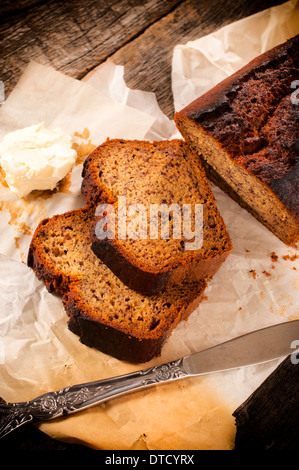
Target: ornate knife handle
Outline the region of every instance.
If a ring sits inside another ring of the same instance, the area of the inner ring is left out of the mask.
[[[34,420],[47,420],[63,416],[86,409],[104,402],[131,392],[147,388],[158,384],[162,382],[167,382],[179,379],[189,375],[183,367],[183,358],[179,360],[128,374],[92,382],[75,385],[67,387],[55,392],[45,393],[30,401],[15,403],[0,403],[0,438],[6,435],[24,424]]]

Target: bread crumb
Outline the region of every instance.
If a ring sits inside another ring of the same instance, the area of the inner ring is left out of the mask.
[[[21,237],[14,237],[15,243],[16,250],[17,249],[21,248],[20,247],[19,242]]]
[[[6,179],[6,175],[2,167],[0,165],[0,182],[3,186],[7,188],[9,187],[7,183],[5,177]]]
[[[269,272],[265,271],[263,271],[263,274],[267,277],[271,277],[271,274]]]
[[[298,259],[298,255],[296,254],[292,255],[294,256],[286,255],[282,257],[285,261],[286,260],[294,261]]]
[[[77,144],[79,143],[73,143],[72,147],[77,153],[76,165],[82,164],[90,153],[96,148],[96,145],[92,144],[90,140],[86,143]]]
[[[80,133],[76,131],[74,132],[74,136],[76,136],[81,138],[85,140],[87,140],[90,136],[90,132],[88,128],[84,128],[83,133]]]
[[[278,257],[276,253],[274,252],[272,252],[271,255],[272,262],[277,262],[278,261]]]
[[[82,164],[90,153],[96,148],[96,144],[95,146],[89,139],[90,135],[90,132],[88,128],[85,128],[82,133],[75,131],[74,133],[74,137],[77,137],[84,140],[86,142],[78,143],[74,142],[72,146],[73,149],[76,150],[77,154],[76,165]]]
[[[253,278],[256,279],[256,271],[254,270],[250,270],[250,273],[252,273]]]

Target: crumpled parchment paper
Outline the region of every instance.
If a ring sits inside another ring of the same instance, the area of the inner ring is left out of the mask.
[[[49,127],[59,126],[72,135],[79,161],[56,192],[34,192],[26,198],[18,199],[6,188],[3,177],[0,188],[0,395],[7,401],[29,400],[42,393],[78,383],[119,375],[143,368],[122,362],[84,345],[67,328],[67,319],[59,296],[49,294],[26,264],[27,251],[33,233],[39,221],[56,213],[60,213],[84,205],[80,192],[82,162],[91,150],[107,138],[166,139],[178,136],[174,123],[163,115],[153,94],[128,89],[123,80],[123,68],[108,61],[86,82],[80,82],[39,64],[30,63],[19,83],[0,110],[0,140],[7,131],[42,121]],[[280,363],[278,359],[270,363],[176,382],[129,395],[65,418],[39,424],[40,428],[52,437],[71,442],[79,442],[97,449],[176,449],[232,449],[234,445],[235,425],[232,413]],[[220,190],[213,186],[218,205],[232,238],[234,250],[207,288],[206,297],[198,309],[175,329],[159,357],[147,363],[145,367],[170,361],[258,328],[298,318],[299,288],[297,251],[286,246]],[[293,30],[292,21],[298,14],[297,2],[292,1],[228,26],[208,37],[175,48],[173,59],[173,87],[176,110],[197,96],[262,51],[286,39]],[[240,48],[240,33],[247,46]]]

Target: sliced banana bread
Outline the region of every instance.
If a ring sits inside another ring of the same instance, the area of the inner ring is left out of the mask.
[[[171,286],[187,282],[196,282],[214,275],[232,250],[232,244],[223,220],[217,208],[215,199],[197,154],[191,151],[183,140],[175,139],[170,141],[154,142],[119,140],[108,140],[89,155],[84,164],[83,173],[82,192],[88,205],[95,206],[107,203],[113,211],[95,215],[91,236],[93,251],[115,274],[124,283],[131,288],[146,295],[151,295],[162,292]],[[135,204],[144,209],[144,233],[140,229],[135,238],[126,232],[125,237],[120,235],[119,226],[120,198],[126,198],[126,228],[133,224],[135,215],[129,209]],[[158,213],[157,231],[153,234],[152,229],[152,209],[162,207],[175,208],[166,215],[169,226],[169,236],[162,231],[162,219]],[[115,237],[99,237],[97,231],[98,223],[104,216],[108,234],[114,233]],[[189,219],[184,217],[184,210],[190,206],[190,231],[185,230]],[[198,224],[201,214],[195,212],[202,207],[202,225]]]
[[[164,343],[172,330],[181,319],[185,318],[198,306],[206,286],[205,282],[182,285],[178,288],[172,288],[163,294],[146,297],[128,288],[93,253],[90,246],[90,227],[94,214],[94,208],[85,208],[72,211],[46,219],[39,224],[32,239],[28,255],[28,264],[35,272],[38,278],[43,281],[49,291],[62,294],[64,306],[69,317],[68,325],[70,330],[78,335],[83,343],[119,359],[136,363],[148,361],[159,354]]]
[[[297,88],[299,83],[299,35],[258,57],[236,73],[222,82],[180,111],[175,114],[175,122],[182,135],[192,149],[200,154],[209,178],[217,184],[244,207],[287,245],[295,245],[299,238],[299,105]]]

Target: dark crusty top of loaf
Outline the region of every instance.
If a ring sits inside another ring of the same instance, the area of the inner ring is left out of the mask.
[[[201,296],[206,286],[205,282],[194,283],[170,289],[163,294],[147,297],[132,290],[125,286],[93,253],[90,246],[90,225],[94,215],[94,208],[85,208],[68,212],[42,221],[37,228],[31,242],[28,258],[28,265],[33,268],[38,278],[42,280],[50,292],[54,291],[61,294],[71,294],[65,298],[71,298],[79,307],[81,316],[108,326],[139,339],[153,339],[163,337],[184,317],[184,313],[191,303]]]
[[[263,54],[190,104],[177,114],[184,114],[195,121],[217,141],[233,160],[270,187],[295,216],[299,219],[299,168],[298,164],[299,114],[299,106],[291,101],[291,96],[295,89],[291,87],[292,82],[299,79],[299,34],[297,36]]]
[[[217,208],[216,203],[204,170],[197,155],[192,153],[184,141],[177,139],[170,141],[155,142],[119,140],[109,140],[97,148],[84,162],[82,192],[87,203],[95,206],[102,202],[117,203],[117,196],[126,196],[126,204],[140,203],[148,208],[150,204],[180,204],[190,204],[194,208],[194,204],[204,204],[203,241],[203,247],[194,251],[184,249],[184,236],[179,239],[171,238],[170,232],[170,239],[161,239],[160,230],[157,239],[150,239],[149,234],[147,239],[129,239],[112,241],[124,254],[128,254],[135,265],[153,272],[167,271],[192,259],[210,259],[231,251],[231,242],[224,223]]]

